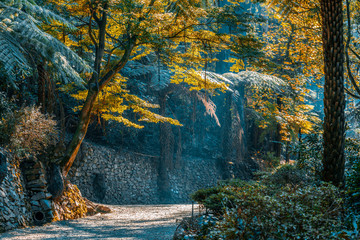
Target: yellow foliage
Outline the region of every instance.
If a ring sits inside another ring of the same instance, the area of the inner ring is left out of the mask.
[[[119,122],[129,127],[139,128],[143,128],[143,126],[128,119],[124,115],[126,111],[131,111],[139,117],[138,121],[150,122],[154,123],[165,122],[175,125],[181,126],[178,120],[162,116],[151,111],[150,109],[160,107],[156,104],[150,103],[134,95],[130,94],[128,90],[126,90],[126,83],[127,79],[118,74],[117,74],[113,81],[103,88],[100,92],[94,104],[93,115],[108,121],[111,120]],[[86,99],[88,90],[83,90],[71,95],[71,96],[78,100],[82,101]],[[79,110],[83,107],[80,105],[74,108],[74,112]]]
[[[268,22],[263,24],[260,28],[265,29],[261,37],[266,42],[263,49],[267,57],[276,63],[270,71],[270,74],[278,77],[284,80],[289,86],[288,90],[293,94],[286,93],[284,89],[281,93],[277,93],[269,89],[262,89],[254,88],[250,90],[252,97],[248,104],[261,115],[260,127],[266,128],[276,123],[280,124],[280,132],[283,141],[289,141],[297,134],[300,128],[302,133],[309,133],[312,129],[314,124],[320,121],[315,115],[311,114],[313,106],[305,104],[305,97],[308,92],[308,84],[317,84],[323,75],[322,47],[320,23],[320,19],[317,10],[316,2],[308,0],[302,1],[302,5],[291,1],[287,4],[281,0],[267,0],[264,6],[268,9],[268,17],[277,19],[277,21]],[[259,71],[259,68],[253,69]]]

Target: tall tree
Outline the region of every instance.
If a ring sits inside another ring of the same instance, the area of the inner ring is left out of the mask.
[[[185,82],[191,86],[190,90],[199,90],[204,89],[213,90],[217,88],[227,88],[225,83],[211,82],[201,75],[198,71],[206,69],[207,64],[214,61],[214,57],[210,56],[209,51],[215,51],[219,48],[229,48],[234,41],[239,48],[231,50],[239,52],[246,49],[241,56],[248,58],[252,56],[249,52],[255,53],[260,46],[253,36],[243,34],[250,28],[243,24],[238,25],[243,30],[241,34],[231,36],[218,32],[218,24],[229,21],[243,23],[251,20],[250,16],[238,15],[235,9],[229,7],[221,9],[199,0],[193,1],[186,0],[182,1],[165,0],[159,1],[150,0],[142,1],[138,0],[120,1],[100,1],[84,0],[74,4],[70,1],[64,1],[56,4],[61,4],[67,11],[72,13],[79,22],[80,35],[85,36],[87,50],[94,51],[95,59],[93,65],[94,71],[87,85],[87,95],[80,114],[77,129],[61,163],[65,176],[69,171],[87,131],[93,109],[100,92],[105,89],[129,62],[150,54],[157,56],[159,65],[173,71],[172,82],[176,83]]]
[[[323,180],[331,182],[337,186],[342,185],[344,178],[345,155],[344,151],[345,133],[345,116],[344,112],[345,106],[344,79],[344,52],[343,29],[343,0],[321,0],[322,32],[324,59],[324,72],[325,76],[324,95],[324,111],[325,115],[324,122],[324,135],[323,172]]]
[[[315,37],[314,33],[319,26],[321,26],[322,36],[322,47],[325,83],[324,84],[324,111],[325,115],[324,122],[324,140],[323,144],[324,148],[323,157],[323,170],[322,177],[324,181],[332,182],[336,186],[341,185],[344,179],[344,167],[345,157],[344,152],[345,130],[345,117],[344,113],[345,105],[344,82],[344,57],[343,24],[343,0],[320,0],[316,2],[308,0],[280,0],[270,1],[265,1],[272,6],[277,6],[276,11],[284,16],[297,26],[305,26],[304,35]],[[308,55],[309,61],[314,60],[314,56]],[[320,11],[321,20],[316,17]],[[304,13],[310,17],[302,17]],[[317,74],[312,69],[311,74]],[[318,5],[320,2],[320,10]],[[314,49],[317,49],[315,44]]]

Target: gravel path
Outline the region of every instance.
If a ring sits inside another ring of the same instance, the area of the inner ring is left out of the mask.
[[[98,239],[105,239],[112,240],[116,239],[131,240],[171,240],[177,225],[176,220],[187,216],[191,216],[192,205],[133,205],[131,206],[109,206],[113,211],[112,213],[100,215],[100,214],[90,217],[75,220],[58,222],[39,227],[22,229],[0,234],[0,239],[13,240],[41,239],[52,240],[79,239],[87,239],[91,240]],[[199,206],[195,206],[196,211]]]

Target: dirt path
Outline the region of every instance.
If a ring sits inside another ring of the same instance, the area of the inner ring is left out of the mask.
[[[22,229],[0,234],[0,239],[9,240],[43,239],[50,240],[81,239],[87,239],[91,240],[98,239],[105,239],[112,240],[116,239],[133,240],[168,240],[172,239],[173,234],[177,226],[176,220],[186,216],[191,216],[192,205],[138,205],[136,206],[109,206],[114,212],[107,214],[94,216],[76,220],[58,222],[40,227]],[[199,209],[196,205],[195,210]]]

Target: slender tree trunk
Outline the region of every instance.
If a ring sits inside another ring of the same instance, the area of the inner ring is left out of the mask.
[[[46,111],[45,103],[46,99],[46,74],[44,66],[44,63],[40,63],[37,65],[38,79],[37,83],[38,85],[38,89],[37,93],[38,99],[37,105],[42,107],[41,108],[42,113],[45,113]]]
[[[289,141],[286,141],[286,145],[285,156],[285,162],[288,163],[289,163],[290,158],[289,154],[290,156],[289,149]]]
[[[74,134],[71,142],[67,148],[63,161],[61,164],[63,168],[63,172],[64,176],[66,176],[70,169],[74,161],[79,150],[81,144],[85,137],[90,122],[92,110],[97,97],[98,93],[97,91],[89,91],[87,98],[80,114],[78,123],[77,128]]]
[[[345,106],[344,83],[344,70],[343,66],[344,62],[343,22],[343,9],[342,0],[321,0],[322,30],[323,34],[324,68],[325,77],[324,94],[324,111],[325,115],[324,122],[324,135],[323,169],[322,176],[323,180],[330,182],[337,186],[342,186],[344,179],[344,165],[345,159],[344,152],[345,130],[345,121],[344,112]]]
[[[233,140],[231,135],[232,127],[232,117],[231,108],[233,103],[232,100],[232,93],[228,92],[225,96],[224,103],[223,123],[221,127],[222,129],[222,157],[218,160],[218,164],[222,172],[222,177],[223,179],[227,179],[231,177],[231,170],[232,166],[228,163],[233,161],[231,159],[233,151]]]
[[[159,127],[160,129],[160,156],[158,168],[158,184],[160,199],[162,203],[166,203],[170,201],[171,197],[169,171],[173,170],[174,141],[174,137],[170,123],[160,123]],[[160,96],[160,114],[165,116],[166,110],[166,100],[167,94],[165,94]]]
[[[299,162],[301,158],[301,154],[303,150],[304,152],[304,147],[302,141],[302,135],[301,128],[299,128],[298,135],[298,140],[300,148],[299,152],[298,153],[298,160]]]
[[[275,138],[275,142],[273,144],[275,155],[276,157],[280,159],[281,157],[282,140],[281,135],[281,127],[280,123],[277,123],[276,126]],[[282,111],[282,105],[281,96],[277,96],[277,100],[276,102],[280,112]]]

